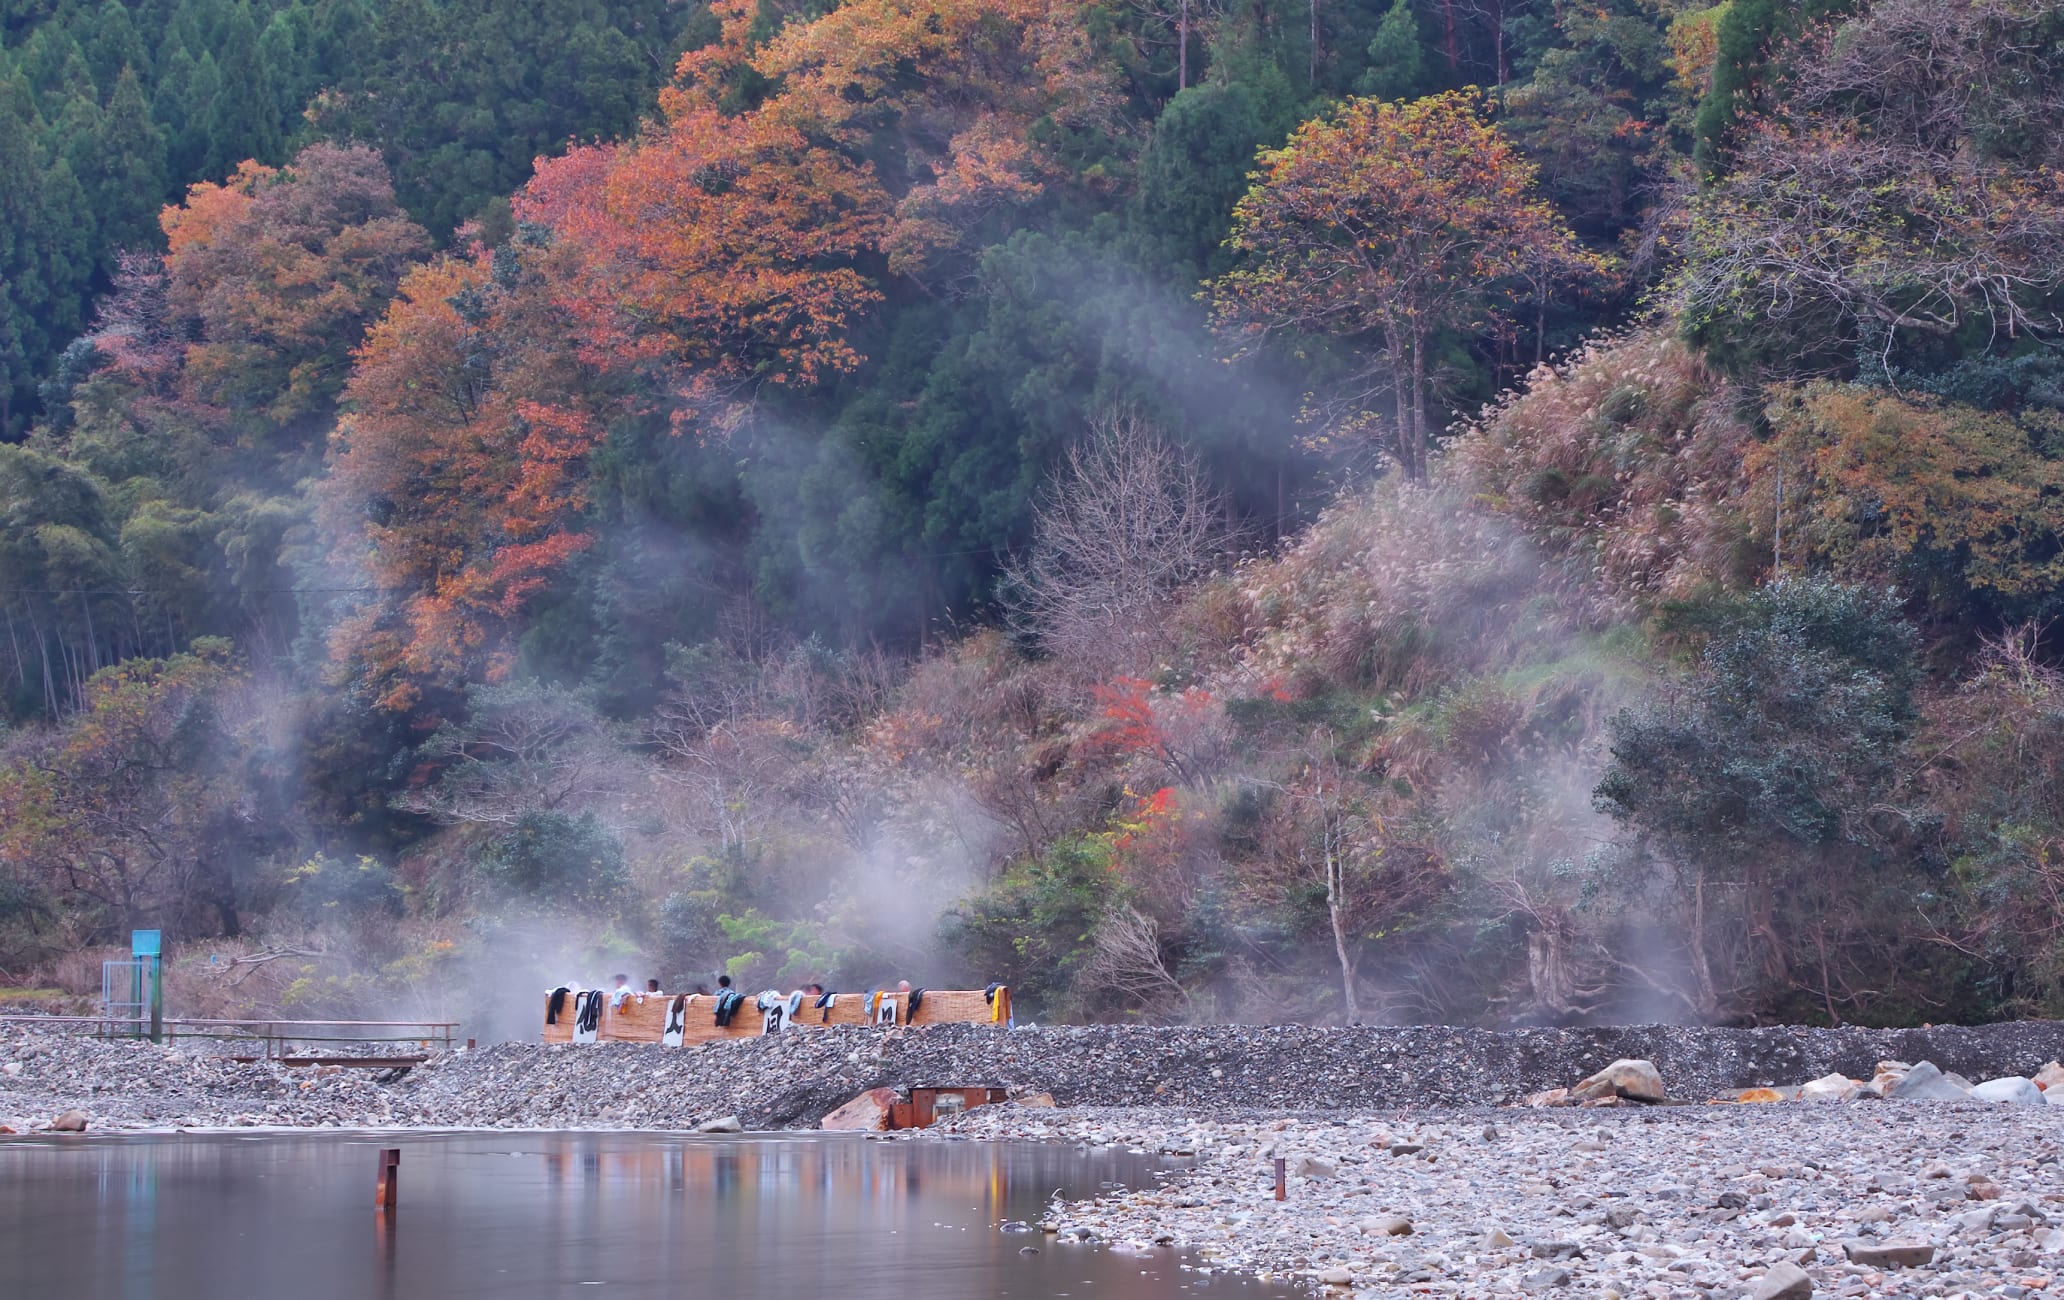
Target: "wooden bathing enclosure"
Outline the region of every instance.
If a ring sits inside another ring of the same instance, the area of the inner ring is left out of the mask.
[[[667,1025],[677,998],[681,1000],[680,1045],[689,1046],[720,1039],[759,1037],[767,1031],[767,1018],[749,994],[725,1027],[714,1024],[715,995],[631,994],[619,1009],[611,1005],[613,990],[594,990],[577,995],[602,998],[594,1040],[659,1044],[667,1041]],[[984,990],[926,989],[915,1013],[908,1010],[909,993],[883,991],[878,997],[894,1006],[894,1025],[920,1026],[954,1023],[1011,1024],[1009,987],[998,985],[991,994]],[[798,1030],[840,1026],[862,1026],[886,1023],[868,1010],[866,993],[839,993],[833,1006],[817,1009],[814,997],[805,996],[800,1011],[785,1027]],[[551,1015],[552,994],[544,998],[543,1042],[568,1044],[576,1040],[577,994],[567,992],[556,1018]]]

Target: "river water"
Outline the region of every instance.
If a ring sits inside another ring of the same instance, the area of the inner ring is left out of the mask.
[[[1147,1157],[1017,1144],[867,1141],[854,1136],[767,1135],[731,1138],[654,1134],[541,1133],[269,1134],[49,1137],[0,1139],[0,1296],[8,1300],[624,1300],[815,1300],[967,1300],[1068,1297],[1072,1300],[1275,1300],[1289,1291],[1181,1270],[1172,1251],[1132,1254],[997,1231],[999,1220],[1037,1220],[1052,1192],[1082,1199],[1112,1184],[1148,1187],[1165,1164]],[[390,1216],[373,1207],[379,1148],[403,1150],[398,1207]]]

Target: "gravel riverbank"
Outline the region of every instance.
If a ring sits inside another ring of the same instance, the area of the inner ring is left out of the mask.
[[[1298,1026],[1074,1027],[1001,1032],[986,1026],[813,1030],[678,1049],[622,1044],[550,1047],[512,1043],[444,1055],[387,1083],[371,1072],[250,1065],[136,1042],[100,1042],[29,1028],[0,1028],[0,1123],[21,1129],[73,1107],[86,1110],[98,1128],[230,1124],[688,1128],[722,1115],[737,1115],[748,1128],[806,1127],[862,1090],[884,1085],[989,1084],[1050,1095],[1061,1105],[1180,1106],[1201,1114],[1241,1115],[1341,1109],[1499,1105],[1542,1089],[1568,1084],[1619,1057],[1654,1060],[1672,1095],[1699,1101],[1745,1085],[1800,1083],[1835,1071],[1867,1079],[1878,1059],[1928,1060],[1973,1079],[2029,1073],[2064,1054],[2064,1023],[2022,1022],[1985,1027],[1896,1030],[1635,1028],[1487,1031],[1431,1027],[1330,1029]]]
[[[1166,1244],[1196,1249],[1208,1268],[1291,1276],[1357,1296],[1563,1294],[1595,1297],[2034,1296],[2064,1292],[2064,1107],[1976,1103],[1867,1102],[1570,1111],[1380,1112],[1227,1121],[1161,1108],[1048,1111],[1012,1106],[985,1108],[948,1121],[947,1131],[975,1137],[1125,1146],[1195,1156],[1197,1168],[1157,1189],[1052,1207],[1047,1226],[1058,1250],[1084,1238],[1143,1249]],[[1284,1202],[1273,1197],[1273,1157],[1292,1169]]]

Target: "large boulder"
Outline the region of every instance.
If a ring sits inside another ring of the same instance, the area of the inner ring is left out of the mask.
[[[891,1109],[899,1099],[896,1089],[880,1087],[865,1091],[826,1115],[819,1124],[821,1129],[839,1131],[880,1131],[890,1128]]]
[[[1766,1272],[1752,1293],[1752,1300],[1810,1300],[1814,1293],[1811,1277],[1795,1264],[1781,1261]]]
[[[1947,1078],[1932,1062],[1922,1061],[1913,1066],[1885,1091],[1885,1096],[1891,1099],[1940,1101],[1968,1099],[1969,1094]]]
[[[2043,1066],[2032,1078],[2037,1086],[2052,1094],[2064,1087],[2064,1065],[2055,1060]]]
[[[1643,1102],[1659,1103],[1667,1098],[1658,1070],[1651,1061],[1638,1059],[1621,1059],[1614,1062],[1584,1080],[1571,1090],[1571,1096],[1583,1101],[1615,1096]]]
[[[1851,1263],[1880,1268],[1900,1268],[1925,1266],[1933,1260],[1935,1253],[1934,1245],[1916,1241],[1903,1240],[1859,1241],[1844,1242],[1843,1247],[1846,1257]]]
[[[1800,1101],[1846,1101],[1854,1099],[1860,1092],[1860,1085],[1840,1073],[1833,1073],[1811,1081],[1801,1086],[1798,1095]]]
[[[2018,1077],[2006,1077],[1984,1081],[1974,1086],[1969,1094],[1973,1099],[1997,1102],[2042,1105],[2046,1100],[2044,1092],[2031,1080]]]
[[[51,1122],[51,1131],[62,1132],[83,1132],[87,1129],[90,1117],[86,1111],[79,1109],[70,1109],[56,1116]]]

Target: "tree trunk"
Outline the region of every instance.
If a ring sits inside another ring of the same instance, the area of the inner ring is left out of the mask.
[[[6,621],[11,650],[17,674],[17,684],[19,688],[26,688],[26,663],[17,638],[10,604],[6,611]]]
[[[1511,79],[1506,49],[1506,39],[1503,21],[1503,3],[1493,5],[1490,17],[1493,34],[1497,73],[1497,85],[1502,88]]]
[[[1338,854],[1329,854],[1328,871],[1328,902],[1332,932],[1343,984],[1344,1020],[1348,1025],[1359,1024],[1361,1020],[1356,989],[1355,970],[1345,931],[1343,888]]]
[[[1319,777],[1319,810],[1329,919],[1343,986],[1343,1007],[1344,1023],[1352,1025],[1360,1022],[1355,976],[1355,964],[1351,956],[1346,930],[1345,915],[1346,905],[1340,809],[1330,804],[1324,793],[1323,777]]]
[[[1408,472],[1413,481],[1423,481],[1425,476],[1425,461],[1428,443],[1425,422],[1425,378],[1424,355],[1425,338],[1424,329],[1414,326],[1410,343],[1411,363],[1410,397],[1412,410],[1409,435],[1412,442]]]
[[[1319,0],[1309,0],[1310,20],[1310,47],[1308,61],[1308,79],[1311,86],[1316,88],[1316,67],[1319,55]]]
[[[1706,947],[1705,901],[1704,896],[1705,881],[1703,869],[1697,869],[1693,890],[1693,912],[1690,928],[1688,957],[1693,981],[1696,1006],[1701,1014],[1710,1016],[1718,1009],[1718,1000]]]
[[[1340,999],[1344,1021],[1354,1027],[1362,1022],[1362,1003],[1354,995],[1354,955],[1348,951],[1348,881],[1342,857],[1342,842],[1347,839],[1340,790],[1334,790],[1330,798],[1325,791],[1325,763],[1333,762],[1333,738],[1323,727],[1314,737],[1326,737],[1315,748],[1311,770],[1319,803],[1319,855],[1325,871],[1325,916],[1333,928],[1333,956],[1340,964]]]
[[[1178,87],[1180,91],[1187,88],[1189,29],[1189,0],[1179,0],[1178,32],[1179,36],[1178,74]]]
[[[1535,363],[1537,368],[1545,361],[1545,317],[1547,301],[1547,288],[1545,282],[1539,288],[1537,295],[1536,349]]]

